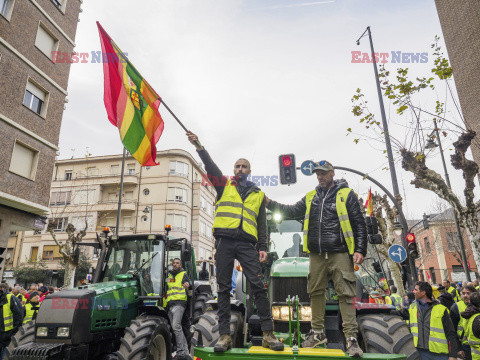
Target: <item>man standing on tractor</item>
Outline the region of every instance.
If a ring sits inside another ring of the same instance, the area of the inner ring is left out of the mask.
[[[305,195],[300,201],[293,205],[283,205],[267,198],[267,208],[272,211],[278,211],[288,218],[304,218],[303,238],[303,251],[309,253],[310,260],[307,291],[310,296],[312,313],[312,331],[306,340],[302,343],[302,347],[312,348],[327,342],[324,325],[326,301],[325,293],[329,279],[333,280],[335,290],[338,296],[339,304],[343,322],[343,329],[347,342],[347,351],[350,356],[363,356],[363,352],[357,342],[358,326],[356,319],[356,311],[352,301],[356,294],[356,277],[354,273],[354,264],[361,264],[366,254],[367,248],[367,233],[366,224],[356,194],[349,188],[345,180],[334,180],[334,167],[327,161],[321,161],[315,164],[313,171],[317,177],[319,184],[316,188]]]
[[[266,215],[264,193],[251,182],[246,180],[251,171],[249,161],[242,158],[237,160],[234,165],[234,178],[231,180],[224,176],[205,149],[200,143],[197,136],[191,132],[187,132],[189,141],[195,146],[200,157],[205,165],[207,174],[217,193],[217,198],[213,231],[216,241],[216,258],[218,293],[219,339],[214,348],[214,352],[224,352],[232,347],[230,328],[231,311],[230,304],[230,293],[232,286],[232,275],[235,258],[239,261],[247,280],[250,282],[261,323],[261,328],[263,332],[263,346],[281,352],[285,346],[273,335],[273,321],[260,263],[267,260],[267,238]]]
[[[462,300],[458,302],[453,304],[450,309],[450,315],[454,326],[457,331],[457,335],[461,342],[461,348],[465,354],[465,360],[471,360],[472,358],[471,349],[469,345],[468,340],[465,335],[465,329],[466,321],[460,314],[465,311],[467,307],[470,302],[470,297],[472,293],[476,292],[475,286],[471,285],[464,285],[461,291],[461,296]]]
[[[187,274],[181,267],[181,261],[179,258],[175,258],[172,263],[173,267],[166,280],[167,286],[167,292],[164,305],[168,310],[168,314],[173,331],[175,335],[177,348],[176,355],[176,359],[184,359],[189,358],[189,351],[186,339],[182,329],[182,319],[187,306],[187,294],[186,289],[189,289],[190,283]]]

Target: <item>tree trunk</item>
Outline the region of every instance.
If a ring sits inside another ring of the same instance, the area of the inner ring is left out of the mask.
[[[64,283],[63,287],[66,288],[70,289],[74,287],[74,279],[75,275],[76,265],[71,262],[66,262],[65,265]]]

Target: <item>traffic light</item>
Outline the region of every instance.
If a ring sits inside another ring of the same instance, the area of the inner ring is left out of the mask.
[[[367,230],[367,235],[369,243],[374,244],[381,244],[383,243],[383,239],[381,234],[378,234],[379,231],[377,218],[373,216],[371,217],[368,216],[364,219],[366,220]]]
[[[295,156],[296,155],[292,154],[279,155],[280,177],[280,184],[292,184],[296,183],[296,173]]]
[[[424,229],[429,229],[429,221],[430,215],[423,214],[423,223]]]
[[[412,233],[408,233],[410,234],[407,234],[406,238],[408,250],[408,255],[413,259],[417,259],[419,256],[417,247],[415,239],[415,235]]]

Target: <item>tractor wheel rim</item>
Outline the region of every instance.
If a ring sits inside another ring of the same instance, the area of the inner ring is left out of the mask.
[[[162,335],[158,335],[152,340],[152,345],[150,349],[150,354],[152,359],[155,360],[166,360],[167,358],[166,347],[166,343],[164,338]]]

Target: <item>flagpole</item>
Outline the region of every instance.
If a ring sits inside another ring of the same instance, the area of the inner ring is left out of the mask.
[[[117,214],[116,225],[116,234],[118,238],[119,233],[120,217],[121,213],[122,197],[123,191],[124,173],[125,163],[126,153],[126,149],[127,148],[123,147],[123,155],[121,171],[121,175],[120,186],[118,204]]]
[[[179,124],[185,131],[185,132],[189,132],[189,131],[179,119],[172,111],[164,101],[162,98],[160,98],[161,102],[163,105],[169,112]],[[196,141],[197,146],[198,148],[202,148],[202,147],[199,141]]]

